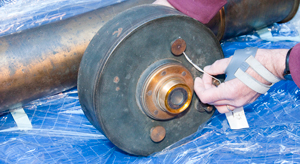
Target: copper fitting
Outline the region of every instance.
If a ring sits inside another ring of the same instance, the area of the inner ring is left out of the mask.
[[[165,120],[170,119],[181,113],[187,109],[190,105],[192,99],[193,91],[193,77],[189,70],[182,65],[178,62],[174,60],[171,60],[166,63],[159,65],[161,64],[154,63],[155,67],[149,67],[149,72],[147,69],[142,77],[146,77],[145,79],[141,78],[140,83],[141,87],[138,87],[137,95],[142,95],[137,97],[138,104],[140,104],[140,108],[145,114],[154,119],[161,120]],[[161,62],[163,61],[158,61],[158,63]]]

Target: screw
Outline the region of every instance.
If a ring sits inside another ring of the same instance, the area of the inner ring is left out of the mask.
[[[204,106],[204,110],[209,113],[212,112],[213,108],[213,106],[209,105],[205,107]]]
[[[171,43],[171,51],[174,55],[178,56],[180,55],[185,51],[186,47],[186,43],[182,38],[178,38],[180,39],[177,39]]]

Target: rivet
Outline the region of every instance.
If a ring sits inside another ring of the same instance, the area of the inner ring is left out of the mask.
[[[212,112],[213,108],[213,106],[209,105],[205,107],[204,106],[204,110],[209,113]]]
[[[154,142],[160,142],[164,139],[166,135],[166,131],[164,127],[160,126],[156,126],[156,127],[151,128],[150,133],[151,140]]]
[[[174,55],[178,56],[180,55],[185,51],[186,47],[186,43],[182,38],[178,38],[180,39],[177,39],[171,43],[171,51]]]

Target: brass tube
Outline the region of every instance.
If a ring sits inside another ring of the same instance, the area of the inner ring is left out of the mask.
[[[107,7],[98,9],[94,11],[58,22],[53,23],[36,28],[30,29],[17,34],[10,35],[0,38],[0,111],[18,107],[30,101],[49,95],[61,92],[76,86],[78,69],[83,54],[90,41],[98,30],[109,20],[119,13],[129,8],[139,5],[152,3],[155,0],[129,0],[124,2]]]
[[[274,23],[279,22],[286,22],[293,18],[296,13],[298,9],[300,0],[228,0],[227,4],[220,11],[207,25],[215,34],[219,40],[226,39],[246,34],[265,27]]]

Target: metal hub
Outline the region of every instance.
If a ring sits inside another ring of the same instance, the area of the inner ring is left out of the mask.
[[[186,110],[189,106],[191,102],[193,93],[193,77],[189,70],[183,66],[180,62],[175,60],[165,59],[156,62],[146,69],[139,80],[136,94],[139,105],[142,111],[147,115],[152,118],[159,120],[166,120],[174,117],[178,114]]]

